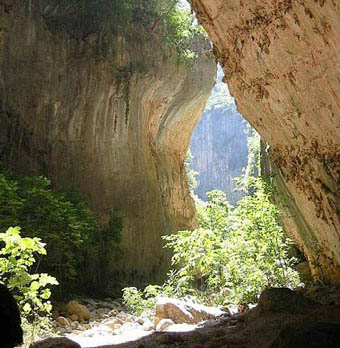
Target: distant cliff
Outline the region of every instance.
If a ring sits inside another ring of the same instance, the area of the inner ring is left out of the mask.
[[[214,189],[218,189],[226,192],[231,202],[234,206],[243,195],[238,191],[233,179],[242,175],[242,171],[247,165],[248,150],[247,147],[247,135],[245,134],[247,123],[237,111],[234,102],[228,93],[226,85],[220,81],[216,84],[201,120],[195,129],[191,140],[190,147],[193,157],[191,164],[192,168],[199,173],[197,177],[198,184],[195,192],[201,199],[206,200],[206,193]],[[219,77],[221,80],[222,71],[219,71]]]

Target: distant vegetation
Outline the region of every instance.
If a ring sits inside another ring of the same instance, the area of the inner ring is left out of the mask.
[[[200,26],[194,25],[194,16],[187,10],[183,9],[178,6],[179,0],[94,0],[44,0],[42,8],[42,15],[51,22],[62,24],[62,26],[75,36],[83,38],[93,33],[106,34],[112,33],[114,34],[123,33],[126,35],[137,26],[142,27],[151,34],[157,35],[167,44],[171,47],[175,48],[180,57],[187,59],[193,58],[194,54],[194,48],[197,37],[205,38],[208,41],[204,31]]]

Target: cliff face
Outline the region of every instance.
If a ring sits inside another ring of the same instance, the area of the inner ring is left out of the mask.
[[[195,192],[201,199],[206,200],[206,192],[216,189],[222,190],[226,193],[231,203],[235,205],[242,196],[241,191],[235,191],[237,187],[233,180],[233,178],[242,176],[242,169],[247,166],[248,149],[247,148],[247,136],[245,133],[247,122],[243,120],[242,116],[237,113],[235,105],[226,88],[224,83],[219,81],[214,88],[211,96],[201,120],[195,129],[190,143],[190,147],[193,157],[191,164],[192,168],[199,173],[197,177],[198,184]]]
[[[264,1],[250,0],[193,0],[192,5],[200,20],[212,39],[219,60],[223,67],[230,91],[236,100],[239,112],[248,120],[270,146],[270,156],[276,167],[289,199],[289,214],[285,220],[287,232],[294,237],[310,261],[314,277],[322,281],[339,282],[340,278],[340,195],[339,190],[340,174],[340,104],[339,100],[340,82],[339,76],[340,70],[340,20],[340,2],[329,0],[280,1],[268,0]]]
[[[161,246],[161,235],[196,226],[195,212],[187,184],[183,163],[192,132],[199,119],[214,82],[217,66],[202,53],[202,58],[190,67],[177,63],[176,54],[166,49],[160,40],[138,29],[132,35],[105,38],[92,34],[82,40],[75,40],[60,30],[51,30],[41,16],[38,3],[0,0],[0,159],[18,173],[27,174],[37,173],[47,175],[56,187],[80,192],[89,198],[91,206],[102,221],[106,222],[111,210],[115,209],[123,219],[124,229],[122,237],[123,259],[116,267],[126,278],[130,275],[135,283],[140,279],[157,280],[162,276],[168,264],[168,258]],[[108,46],[111,53],[108,57]]]

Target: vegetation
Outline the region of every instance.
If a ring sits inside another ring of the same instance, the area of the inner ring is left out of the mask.
[[[181,231],[176,234],[164,237],[167,241],[166,247],[171,248],[173,252],[172,264],[175,268],[172,272],[166,290],[162,286],[158,289],[160,293],[172,293],[179,297],[190,294],[206,303],[213,304],[225,304],[229,302],[240,303],[256,303],[261,291],[268,287],[296,286],[299,282],[298,274],[291,266],[294,260],[288,257],[288,249],[291,243],[285,236],[279,223],[279,213],[271,201],[272,189],[262,179],[248,178],[248,184],[253,193],[241,199],[235,209],[229,204],[225,194],[219,190],[208,193],[209,200],[207,203],[201,202],[198,207],[200,226],[196,231]],[[134,301],[140,299],[138,306],[142,305],[145,298],[141,292],[138,294],[134,291]],[[129,296],[125,289],[125,302],[129,304]]]
[[[245,177],[243,178],[251,177],[251,176],[255,177],[261,174],[261,139],[259,134],[248,124],[246,129],[248,146],[248,164],[246,170]]]
[[[190,190],[192,195],[194,194],[194,191],[197,186],[197,180],[198,172],[194,170],[190,167],[191,161],[192,163],[193,156],[191,152],[190,148],[189,148],[184,162],[187,179],[189,187]]]
[[[141,26],[147,31],[154,35],[158,35],[166,44],[176,49],[180,57],[188,59],[194,57],[194,44],[198,36],[207,38],[203,30],[200,26],[194,25],[194,18],[190,11],[179,7],[179,0],[100,0],[49,0],[48,6],[44,6],[42,12],[46,19],[53,23],[59,23],[74,36],[83,38],[93,33],[98,33],[102,35],[111,33],[116,34],[123,31],[128,32],[134,27]]]
[[[10,228],[4,233],[0,233],[0,282],[6,285],[14,295],[21,309],[23,320],[23,326],[25,333],[25,341],[29,343],[33,340],[35,335],[42,336],[46,333],[50,333],[51,328],[50,313],[52,308],[49,299],[51,295],[50,286],[58,284],[57,280],[53,277],[45,273],[36,273],[34,269],[36,266],[36,258],[42,255],[46,255],[45,243],[44,245],[39,238],[21,238],[19,226],[14,228]]]
[[[37,265],[37,270],[49,273],[57,277],[61,283],[60,289],[68,285],[68,289],[79,286],[79,278],[88,277],[88,263],[89,258],[95,266],[109,255],[107,248],[112,247],[110,254],[119,255],[118,247],[121,222],[116,215],[112,215],[108,227],[104,230],[100,229],[97,222],[89,208],[86,201],[74,195],[51,190],[49,180],[41,176],[27,177],[17,177],[4,170],[0,170],[0,232],[4,232],[8,226],[22,226],[24,237],[40,237],[46,242],[47,255],[40,253]]]

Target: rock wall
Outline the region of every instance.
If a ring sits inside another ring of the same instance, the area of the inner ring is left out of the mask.
[[[227,195],[231,204],[236,205],[237,201],[242,197],[241,191],[237,191],[237,186],[232,179],[242,176],[242,171],[247,165],[248,158],[247,139],[246,131],[247,123],[237,111],[235,104],[231,97],[224,83],[219,81],[215,86],[206,108],[200,121],[194,131],[190,143],[190,147],[193,157],[191,164],[192,168],[199,173],[197,177],[198,184],[195,192],[201,199],[206,200],[206,192],[216,189],[224,191]],[[221,78],[224,75],[221,69]]]
[[[89,198],[90,204],[102,222],[106,222],[112,209],[116,209],[123,220],[124,227],[122,242],[124,256],[121,262],[114,265],[116,271],[135,284],[142,280],[155,281],[162,277],[168,265],[168,256],[162,248],[161,235],[196,226],[195,210],[188,188],[183,163],[192,132],[200,117],[214,83],[217,65],[201,51],[201,58],[189,67],[178,61],[175,53],[164,46],[160,40],[138,27],[125,36],[108,37],[92,34],[80,40],[74,39],[60,29],[52,30],[40,14],[39,2],[0,0],[0,159],[19,174],[44,174],[50,178],[56,188],[78,191]]]
[[[332,0],[267,0],[263,1],[255,0],[192,0],[192,6],[198,15],[199,19],[208,32],[215,46],[215,53],[223,67],[231,94],[235,97],[239,111],[270,145],[270,156],[277,169],[284,187],[290,198],[291,215],[285,221],[287,232],[294,237],[308,258],[315,279],[326,282],[340,282],[340,195],[339,190],[340,174],[340,104],[339,99],[340,77],[340,2]]]

